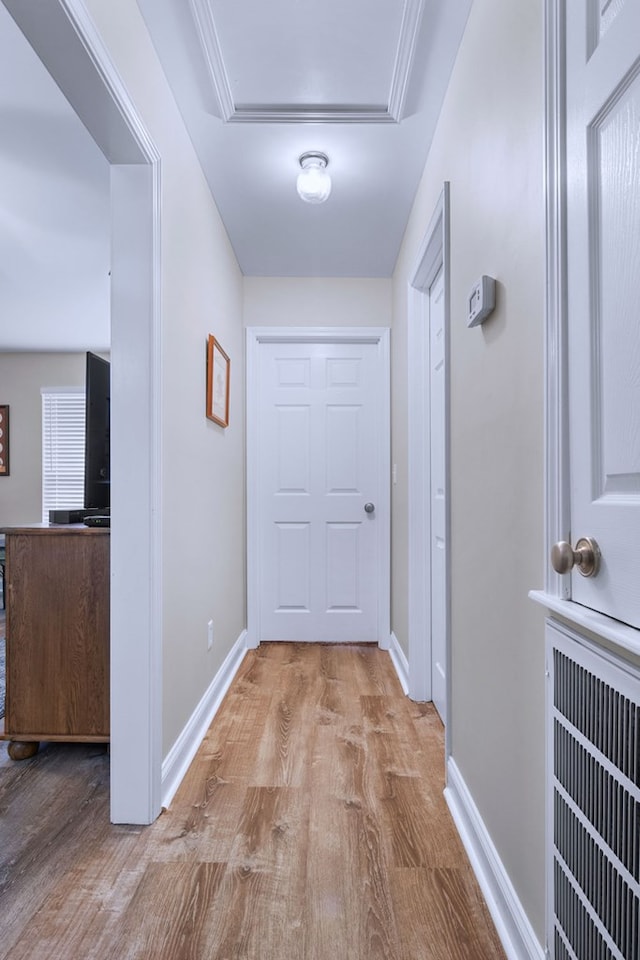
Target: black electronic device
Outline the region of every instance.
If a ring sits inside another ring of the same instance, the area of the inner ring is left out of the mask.
[[[66,509],[59,508],[49,510],[49,524],[75,524],[84,522],[85,518],[92,513],[97,513],[97,510],[86,510],[82,508],[68,508]]]
[[[86,403],[85,422],[85,462],[84,485],[84,508],[101,514],[107,514],[110,504],[110,365],[108,361],[87,351],[85,390]]]
[[[83,522],[88,527],[110,527],[110,516],[106,515],[88,515]]]

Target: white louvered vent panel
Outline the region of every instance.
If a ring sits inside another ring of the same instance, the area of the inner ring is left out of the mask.
[[[548,721],[549,857],[551,886],[549,943],[554,960],[638,960],[640,939],[640,677],[626,664],[599,653],[549,625],[547,666],[549,674]]]

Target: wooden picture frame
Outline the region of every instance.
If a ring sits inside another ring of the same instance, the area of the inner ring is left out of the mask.
[[[0,476],[9,476],[9,443],[10,439],[9,434],[9,405],[0,405]]]
[[[228,427],[229,420],[230,358],[213,335],[209,335],[207,342],[207,370],[206,393],[206,417],[224,427]]]

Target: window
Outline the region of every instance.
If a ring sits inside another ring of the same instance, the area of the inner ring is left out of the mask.
[[[42,388],[42,506],[42,523],[48,523],[50,509],[82,508],[84,504],[85,388]]]

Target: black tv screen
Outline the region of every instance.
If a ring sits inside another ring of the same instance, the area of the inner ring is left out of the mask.
[[[89,351],[86,356],[86,378],[85,382],[86,398],[84,498],[84,508],[108,511],[110,507],[110,366],[109,362]]]

